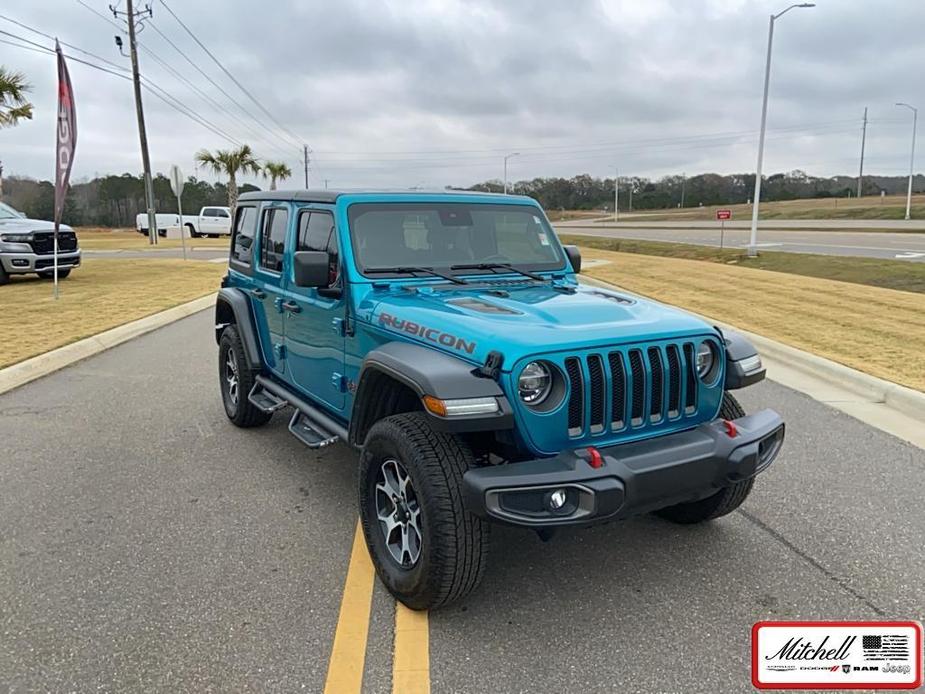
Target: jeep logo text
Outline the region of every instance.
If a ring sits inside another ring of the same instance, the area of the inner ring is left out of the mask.
[[[380,325],[421,337],[426,340],[472,354],[476,347],[476,343],[467,341],[450,333],[445,332],[396,317],[384,312],[379,314],[378,321]]]

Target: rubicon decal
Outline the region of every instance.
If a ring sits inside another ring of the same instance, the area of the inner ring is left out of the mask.
[[[923,684],[923,632],[921,623],[912,621],[868,622],[781,622],[765,621],[755,624],[752,630],[752,684],[759,689],[916,689]]]
[[[393,316],[383,311],[378,317],[378,323],[394,330],[418,336],[431,342],[472,354],[476,348],[476,343],[467,341],[462,338],[447,332]]]

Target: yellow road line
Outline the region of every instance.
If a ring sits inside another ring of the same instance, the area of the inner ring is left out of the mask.
[[[345,583],[324,690],[325,694],[348,694],[361,691],[364,668],[374,578],[375,572],[368,553],[359,520],[356,527],[352,550]]]
[[[413,611],[397,601],[396,606],[395,633],[393,663],[393,694],[429,694],[430,690],[429,632],[428,613],[424,611]]]

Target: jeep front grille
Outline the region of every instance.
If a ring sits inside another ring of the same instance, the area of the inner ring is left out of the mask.
[[[696,376],[694,360],[695,348],[692,342],[651,345],[644,349],[634,348],[566,357],[564,363],[569,388],[568,403],[568,436],[573,438],[658,425],[663,422],[675,421],[695,414],[698,409],[699,380]]]

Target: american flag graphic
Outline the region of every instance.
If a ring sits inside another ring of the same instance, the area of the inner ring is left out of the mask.
[[[906,660],[910,658],[909,639],[906,635],[885,634],[881,635],[863,635],[862,640],[863,659],[873,661],[898,660]]]

